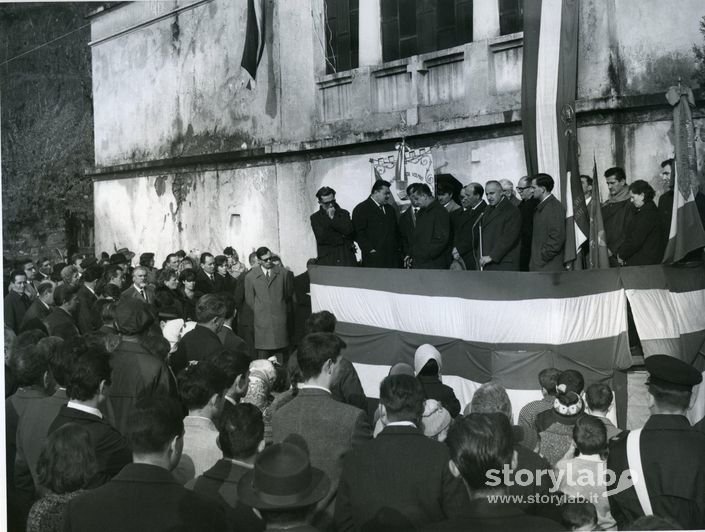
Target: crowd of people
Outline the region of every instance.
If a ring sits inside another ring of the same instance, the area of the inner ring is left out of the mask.
[[[580,371],[545,368],[538,377],[544,399],[527,404],[515,417],[506,389],[493,381],[480,386],[465,406],[443,380],[443,358],[430,342],[417,347],[413,365],[399,361],[379,384],[379,402],[366,397],[354,365],[344,357],[345,343],[335,334],[336,319],[329,311],[311,313],[308,273],[295,276],[268,247],[250,253],[247,267],[231,246],[221,254],[170,252],[157,269],[153,252],[136,256],[127,247],[100,258],[75,254],[66,261],[20,259],[9,274],[5,299],[6,460],[9,531],[180,530],[591,530],[667,528],[705,528],[705,421],[692,428],[685,415],[702,375],[691,366],[667,355],[647,358],[652,416],[640,431],[625,432],[610,421],[614,394],[604,382],[585,383]],[[452,189],[440,184],[435,197],[425,184],[411,184],[407,190],[412,206],[400,215],[391,199],[390,183],[377,180],[369,198],[349,213],[337,206],[334,190],[324,187],[317,194],[321,208],[310,217],[318,248],[318,265],[356,265],[354,241],[361,249],[363,266],[554,271],[563,268],[564,213],[547,174],[519,180],[517,199],[508,180],[466,185],[455,203]],[[622,169],[612,168],[606,174],[611,196],[602,208],[614,265],[659,263],[669,217],[653,204],[654,190],[642,180],[627,185]],[[628,475],[623,486],[624,471],[640,472],[645,488]],[[587,198],[592,182],[582,176]]]
[[[471,182],[457,193],[447,181],[438,181],[435,191],[423,183],[412,183],[405,190],[410,206],[401,213],[392,198],[391,184],[383,179],[374,183],[369,198],[355,206],[351,214],[336,203],[335,190],[325,186],[316,193],[321,208],[310,217],[317,244],[318,264],[352,266],[357,264],[355,242],[361,253],[363,267],[523,271],[563,271],[566,234],[566,211],[560,200],[553,195],[554,181],[550,175],[541,173],[520,178],[516,186],[508,179],[490,180],[483,184]],[[661,178],[664,191],[656,206],[654,189],[646,180],[635,180],[628,184],[624,168],[610,167],[604,174],[610,195],[601,205],[610,266],[634,266],[662,263],[670,231],[673,203],[674,159],[661,162]],[[582,174],[581,183],[587,206],[592,201],[593,178]],[[705,226],[705,195],[698,193],[695,197],[701,220]],[[586,262],[589,243],[579,251],[579,260]],[[702,259],[702,249],[689,254],[688,260]]]
[[[614,404],[613,390],[603,382],[586,383],[580,371],[545,368],[537,377],[544,398],[526,404],[515,418],[507,390],[494,381],[476,389],[469,404],[462,405],[451,388],[442,382],[443,357],[431,343],[417,347],[413,366],[399,361],[379,384],[379,405],[366,400],[354,366],[344,357],[345,343],[336,333],[336,317],[326,310],[309,315],[303,336],[285,365],[275,356],[254,359],[245,348],[229,350],[217,335],[226,320],[226,297],[206,293],[196,304],[197,324],[187,332],[178,331],[173,345],[155,324],[158,318],[148,302],[126,297],[118,302],[112,332],[100,330],[60,338],[38,328],[21,331],[8,346],[5,366],[17,389],[6,398],[9,531],[63,531],[408,530],[602,530],[697,529],[705,526],[705,420],[692,427],[684,414],[692,403],[692,390],[703,378],[691,365],[663,354],[647,358],[651,416],[639,431],[624,432],[610,420]],[[632,437],[641,451],[634,462]],[[645,479],[644,499],[637,479]],[[194,345],[194,332],[203,335]]]

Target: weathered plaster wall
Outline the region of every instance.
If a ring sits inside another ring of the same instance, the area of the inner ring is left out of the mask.
[[[526,172],[520,130],[521,35],[497,37],[498,24],[476,27],[478,40],[463,46],[381,66],[369,66],[323,78],[322,17],[323,0],[267,1],[267,42],[254,91],[244,89],[240,66],[246,7],[245,1],[214,0],[134,32],[93,46],[96,113],[96,156],[98,166],[148,163],[127,179],[96,181],[97,249],[112,250],[114,245],[158,252],[158,258],[177,248],[218,250],[233,244],[243,256],[258,245],[268,245],[281,254],[286,264],[299,273],[316,250],[308,216],[317,209],[315,191],[324,184],[337,189],[339,204],[350,210],[367,195],[372,180],[368,159],[389,155],[390,143],[401,135],[400,118],[405,117],[410,146],[432,146],[436,172],[450,172],[464,183],[501,178],[516,180]],[[684,0],[676,6],[656,0],[588,0],[581,2],[578,110],[581,173],[592,174],[594,152],[600,176],[608,166],[624,165],[630,181],[639,177],[658,184],[659,162],[673,154],[670,114],[657,96],[681,76],[686,83],[694,66],[688,60],[692,44],[701,41],[697,23],[705,12],[703,0]],[[94,19],[93,40],[193,1],[174,0],[164,3],[129,3]],[[178,158],[254,149],[246,162],[232,162],[184,161],[182,168]],[[149,161],[176,157],[170,171],[160,176]],[[494,20],[494,9],[476,1],[476,20]]]
[[[595,98],[665,92],[669,86],[677,84],[679,75],[685,83],[690,83],[695,65],[691,46],[702,41],[699,31],[699,21],[705,13],[705,4],[700,0],[685,0],[673,3],[656,0],[594,0],[581,2],[579,46],[579,75],[578,98]]]
[[[113,251],[115,247],[128,246],[134,250],[155,252],[159,262],[169,253],[177,249],[220,252],[228,245],[234,245],[240,254],[245,256],[257,246],[266,245],[274,249],[279,249],[279,217],[277,209],[277,180],[275,167],[270,165],[232,169],[213,169],[95,182],[96,249]]]
[[[318,207],[314,192],[323,185],[336,189],[339,204],[350,211],[367,196],[373,179],[368,159],[388,156],[395,152],[373,152],[277,162],[259,166],[216,168],[115,180],[98,181],[95,185],[96,243],[98,251],[127,246],[139,252],[155,251],[159,262],[170,252],[177,249],[219,252],[227,245],[233,245],[243,258],[256,247],[265,245],[280,253],[286,265],[298,273],[304,270],[307,259],[315,256],[315,239],[310,228],[309,217]],[[672,122],[664,120],[581,127],[579,131],[581,173],[592,175],[594,153],[603,200],[608,196],[602,173],[611,166],[623,163],[629,180],[646,179],[659,191],[659,163],[672,155]],[[522,143],[520,134],[490,139],[434,144],[432,150],[436,172],[452,173],[464,184],[474,181],[484,184],[491,179],[508,178],[516,182],[525,172]],[[698,126],[705,129],[705,120],[698,120]]]
[[[279,82],[272,40],[272,5],[266,2],[269,24],[267,45],[258,70],[256,90],[244,88],[246,78],[240,65],[246,20],[246,3],[227,0],[214,0],[129,33],[93,45],[93,87],[96,106],[95,123],[96,165],[101,166],[122,164],[234,150],[250,149],[270,143],[280,135]],[[134,24],[146,21],[170,7],[189,5],[193,0],[164,3],[154,2],[133,2],[97,17],[92,27],[92,40],[97,41]]]

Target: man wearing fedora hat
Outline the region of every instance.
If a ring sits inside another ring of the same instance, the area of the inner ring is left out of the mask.
[[[318,529],[309,524],[313,507],[326,496],[330,489],[330,479],[320,468],[312,467],[305,441],[297,435],[291,435],[282,442],[266,448],[255,460],[254,469],[246,473],[240,480],[238,486],[238,495],[241,502],[246,505],[258,509],[265,522],[267,531],[284,530],[294,530],[298,532],[314,532]]]
[[[692,405],[693,400],[692,387],[702,382],[702,374],[688,363],[671,356],[658,354],[647,357],[645,363],[649,374],[648,385],[650,417],[642,429],[622,433],[611,441],[607,463],[608,469],[614,472],[618,480],[628,471],[633,482],[624,489],[616,491],[620,486],[615,483],[609,498],[611,512],[621,530],[638,518],[649,514],[673,520],[685,529],[705,529],[705,434],[691,427],[685,413]]]

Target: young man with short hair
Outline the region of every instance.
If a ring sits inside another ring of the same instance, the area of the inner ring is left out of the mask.
[[[106,484],[71,500],[66,508],[64,528],[65,532],[114,532],[135,531],[164,532],[176,530],[195,532],[226,532],[227,528],[224,510],[215,502],[180,485],[169,473],[179,461],[182,451],[184,428],[180,403],[164,396],[154,396],[139,400],[130,414],[128,438],[132,451],[133,463],[128,465],[114,478]]]
[[[360,445],[371,438],[371,430],[365,412],[353,406],[336,401],[331,395],[330,387],[335,375],[343,343],[334,333],[312,333],[303,338],[298,351],[298,364],[304,381],[298,386],[299,391],[297,396],[274,413],[272,419],[272,432],[274,443],[282,442],[289,434],[296,433],[303,437],[309,448],[312,465],[323,470],[331,480],[331,491],[319,508],[325,511],[318,523],[329,524],[333,516],[333,501],[335,497],[342,468],[342,460],[346,452]]]
[[[367,527],[382,529],[393,524],[399,526],[403,524],[410,529],[459,515],[468,501],[461,482],[453,478],[448,468],[449,455],[446,445],[424,436],[421,425],[425,396],[420,381],[409,375],[392,375],[385,378],[380,385],[381,414],[385,427],[377,438],[349,452],[344,459],[335,511],[336,529],[341,531],[356,530]]]

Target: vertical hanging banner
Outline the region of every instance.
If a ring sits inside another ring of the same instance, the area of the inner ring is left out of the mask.
[[[693,250],[705,247],[705,231],[695,201],[695,188],[697,184],[697,177],[694,126],[690,107],[695,105],[694,97],[691,89],[680,86],[671,87],[666,95],[666,99],[674,108],[675,154],[675,178],[673,194],[673,205],[669,236],[663,262],[668,263],[676,262],[680,260]]]
[[[527,172],[531,175],[538,173],[547,173],[553,177],[555,184],[553,194],[563,202],[568,216],[575,217],[574,203],[580,194],[575,187],[566,192],[569,186],[568,173],[578,165],[570,161],[568,157],[577,158],[577,149],[569,150],[570,136],[565,133],[574,127],[577,78],[578,19],[579,8],[578,0],[524,0],[524,37],[522,79],[522,124]],[[566,260],[575,260],[574,245],[585,241],[586,233],[584,228],[576,230],[574,218],[569,225],[569,238],[566,242]],[[573,139],[577,144],[577,127]],[[579,173],[576,177],[579,184]]]
[[[588,268],[592,269],[597,268],[610,268],[609,259],[601,208],[600,190],[595,157],[593,157],[593,184],[592,199],[588,209],[589,213],[589,245]]]
[[[416,149],[410,149],[402,142],[398,147],[396,159],[392,156],[374,159],[370,159],[373,180],[382,179],[389,181],[392,185],[391,190],[395,203],[403,210],[409,203],[406,193],[406,187],[415,182],[426,183],[435,194],[435,178],[431,148],[427,147]]]
[[[574,269],[583,269],[582,257],[578,255],[580,248],[588,239],[590,228],[590,222],[579,172],[577,152],[577,132],[575,126],[575,117],[572,108],[566,105],[564,115],[569,124],[569,128],[566,132],[568,139],[568,148],[567,157],[568,167],[565,186],[566,224],[566,239],[564,251],[564,263],[574,263]]]
[[[255,84],[257,69],[263,54],[265,39],[265,7],[264,0],[248,0],[247,5],[247,18],[245,36],[245,42],[241,62],[241,66],[247,71],[251,78],[247,85],[248,89],[253,89]]]

